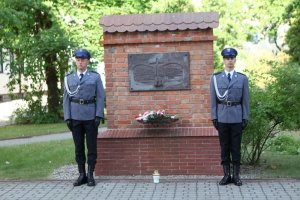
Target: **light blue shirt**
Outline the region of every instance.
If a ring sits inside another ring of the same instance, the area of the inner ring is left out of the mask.
[[[228,73],[229,73],[232,80],[233,77],[233,73],[234,75],[235,70],[233,70],[230,72],[229,72],[225,70],[224,70],[227,78],[228,77]]]
[[[87,69],[82,73],[78,71],[77,70],[77,75],[80,80],[80,74],[83,74],[83,76],[86,74],[87,70]]]

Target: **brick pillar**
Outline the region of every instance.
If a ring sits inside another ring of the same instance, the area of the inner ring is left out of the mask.
[[[151,174],[155,168],[169,175],[174,174],[206,174],[220,174],[220,153],[217,134],[211,123],[210,116],[210,104],[209,87],[210,77],[213,72],[213,28],[217,18],[214,13],[194,13],[190,14],[181,14],[166,14],[111,16],[103,17],[101,24],[104,28],[104,40],[100,42],[104,47],[104,57],[106,77],[106,90],[107,118],[108,130],[98,136],[98,157],[96,169],[96,175],[128,175]],[[171,52],[189,52],[190,58],[190,89],[186,90],[133,92],[129,90],[128,65],[128,55],[140,53],[168,53]],[[157,127],[138,123],[134,118],[140,113],[150,110],[157,110],[164,109],[169,114],[177,114],[181,119],[173,124],[161,125]],[[161,20],[161,24],[155,24],[159,30],[152,31],[150,26],[145,26],[149,20],[159,17],[155,21]],[[169,19],[169,24],[160,19]],[[197,24],[198,28],[188,27]],[[198,19],[204,16],[203,21]],[[181,18],[188,20],[182,20],[179,24]],[[194,19],[195,23],[190,23]],[[211,19],[215,17],[215,21]],[[176,28],[173,26],[181,26]]]

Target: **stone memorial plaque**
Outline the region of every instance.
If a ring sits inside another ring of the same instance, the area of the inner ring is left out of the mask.
[[[189,52],[175,52],[171,53],[162,53],[140,54],[129,54],[128,57],[129,80],[130,82],[130,91],[137,91],[160,90],[183,90],[190,89],[189,72]]]

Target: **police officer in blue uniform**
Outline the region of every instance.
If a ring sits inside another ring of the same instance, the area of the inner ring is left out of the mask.
[[[236,61],[236,57],[239,53],[233,48],[224,48],[221,53],[222,54],[225,67],[224,71],[214,73],[211,79],[210,89],[211,101],[211,116],[214,127],[218,130],[219,138],[221,149],[221,163],[223,167],[224,176],[219,183],[221,185],[226,185],[230,183],[233,183],[238,186],[242,186],[242,182],[240,178],[241,142],[242,132],[246,127],[248,122],[249,104],[249,85],[247,76],[234,70]],[[233,174],[231,175],[231,162],[233,167]]]
[[[73,184],[75,187],[87,183],[88,186],[95,186],[95,181],[93,175],[96,163],[97,153],[97,139],[98,129],[100,122],[104,122],[104,97],[105,95],[103,85],[100,76],[97,72],[89,70],[87,68],[91,57],[89,52],[84,49],[78,49],[74,54],[76,61],[77,71],[69,74],[65,77],[64,86],[65,84],[63,103],[64,115],[64,119],[72,133],[73,139],[75,146],[75,157],[78,165],[79,175],[78,179]],[[87,160],[86,159],[85,148],[85,141],[86,139],[87,151]],[[86,161],[87,161],[88,167],[88,171],[86,174],[85,165]]]

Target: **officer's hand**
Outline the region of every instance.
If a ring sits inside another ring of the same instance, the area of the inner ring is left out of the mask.
[[[103,124],[104,119],[100,117],[96,117],[95,120],[95,124],[97,128],[99,127],[101,120]]]
[[[244,119],[242,121],[242,130],[243,130],[247,127],[248,123],[248,120]]]
[[[70,131],[72,132],[72,121],[73,120],[69,119],[67,120],[66,121],[67,125]]]
[[[212,121],[215,128],[218,130],[218,120],[217,119],[213,119]]]

